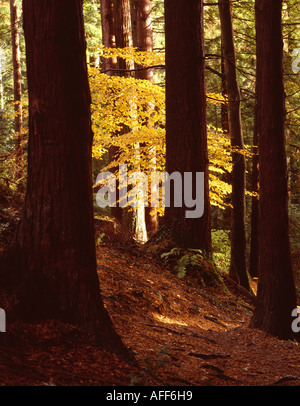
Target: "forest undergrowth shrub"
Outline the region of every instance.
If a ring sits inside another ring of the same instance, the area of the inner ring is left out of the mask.
[[[300,204],[290,204],[289,210],[290,226],[290,235],[291,255],[294,273],[295,279],[296,289],[298,300],[300,302]]]
[[[179,279],[187,277],[197,282],[198,285],[204,288],[221,288],[224,292],[226,288],[220,273],[215,265],[213,260],[205,256],[201,250],[193,249],[172,248],[169,252],[162,253],[161,257],[168,265],[172,271],[176,274]]]
[[[212,239],[213,255],[213,259],[215,264],[220,271],[224,271],[229,272],[231,250],[230,237],[229,235],[230,231],[228,230],[218,229],[220,230],[212,230]]]

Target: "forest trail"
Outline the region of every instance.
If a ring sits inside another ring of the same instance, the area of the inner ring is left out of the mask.
[[[300,359],[299,346],[293,342],[285,342],[249,327],[253,306],[243,298],[234,294],[199,287],[187,276],[181,280],[155,255],[144,247],[133,246],[126,240],[113,241],[99,229],[96,236],[98,269],[102,295],[107,309],[119,334],[125,343],[134,353],[143,371],[128,365],[117,357],[86,345],[81,341],[75,328],[56,321],[48,321],[41,324],[28,325],[18,321],[11,325],[8,346],[0,346],[0,385],[73,385],[122,386],[127,385],[154,386],[276,386],[300,386]]]

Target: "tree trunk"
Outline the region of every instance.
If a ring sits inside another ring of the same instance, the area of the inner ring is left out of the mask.
[[[14,107],[15,113],[14,126],[16,141],[16,147],[17,165],[20,166],[20,160],[22,156],[21,138],[22,120],[22,106],[21,102],[22,97],[21,82],[21,66],[20,51],[19,40],[18,25],[17,4],[17,0],[10,0],[10,13],[11,27],[12,49],[13,74],[14,84]]]
[[[296,294],[291,261],[289,239],[287,171],[285,143],[285,110],[283,74],[283,46],[282,29],[282,1],[256,0],[255,8],[256,14],[257,65],[258,113],[260,197],[259,202],[259,262],[258,269],[259,277],[257,299],[251,325],[283,339],[290,339],[300,335],[292,331],[292,312],[296,307]]]
[[[152,14],[152,0],[131,0],[132,29],[133,37],[133,46],[138,48],[139,51],[146,52],[153,52],[153,37]],[[158,227],[158,218],[155,207],[151,207],[151,201],[148,207],[145,208],[145,216],[147,229],[147,233],[149,237],[157,231]],[[136,79],[147,80],[154,84],[154,69],[137,70],[135,74]],[[156,169],[155,165],[156,161],[155,152],[152,148],[149,152],[149,161],[152,173]],[[136,68],[141,68],[137,64]],[[150,110],[151,106],[149,106]]]
[[[250,273],[251,277],[258,277],[258,244],[259,222],[258,214],[259,200],[258,196],[252,196],[251,222],[251,236],[250,259]],[[256,99],[255,112],[255,120],[253,140],[253,148],[252,169],[252,192],[259,194],[259,162],[258,139],[257,116],[258,103]],[[256,96],[259,90],[256,89]]]
[[[249,281],[246,266],[246,244],[245,221],[245,200],[246,164],[244,155],[234,151],[232,154],[233,165],[232,174],[232,204],[231,235],[231,256],[230,275],[233,279],[238,280],[240,284],[248,290],[250,290]],[[221,25],[221,32],[225,69],[225,73],[229,102],[228,106],[229,118],[229,130],[231,138],[231,147],[244,149],[241,119],[241,98],[236,69],[236,57],[233,36],[232,15],[231,11],[230,0],[219,0],[219,10]]]
[[[228,93],[226,81],[225,64],[224,51],[224,47],[223,42],[221,37],[221,74],[222,72],[221,87],[222,95],[223,97],[228,96]],[[221,107],[221,116],[222,128],[223,132],[229,134],[230,129],[229,128],[228,108],[228,104],[222,104]]]
[[[86,63],[86,49],[81,0],[23,0],[24,29],[26,46],[29,104],[29,132],[27,189],[22,217],[9,256],[15,272],[10,275],[12,284],[21,284],[16,294],[20,300],[18,311],[21,316],[29,320],[35,320],[41,318],[55,318],[78,325],[82,330],[89,343],[119,354],[129,360],[129,354],[115,331],[101,298],[97,273],[94,236],[94,229],[91,164],[93,135],[91,129],[90,106],[91,102]]]
[[[4,109],[4,96],[3,79],[3,65],[2,56],[0,53],[0,114],[1,120],[3,119]]]
[[[123,48],[128,47],[132,45],[131,20],[130,13],[129,0],[113,0],[113,13],[115,36],[115,44],[117,48]],[[128,75],[128,73],[122,73],[121,70],[125,70],[130,68],[130,67],[127,61],[121,58],[118,58],[116,68],[121,71],[117,75],[122,76]],[[121,222],[126,222],[123,218],[123,209],[117,205],[117,207],[112,207],[111,210],[113,216]],[[109,149],[109,158],[110,162],[114,161],[117,157],[120,151],[118,147],[112,146]],[[129,130],[125,125],[123,129],[119,134],[129,131]],[[119,194],[117,189],[117,202],[119,199]],[[112,172],[115,172],[117,168],[112,168]],[[115,136],[119,136],[116,133]]]
[[[116,46],[115,30],[114,21],[114,4],[113,0],[100,0],[101,27],[102,29],[102,43],[105,47],[110,48],[115,48]],[[112,58],[103,58],[102,65],[102,70],[108,72],[105,72],[109,75],[113,75],[110,69],[117,69],[117,63],[116,59]]]
[[[120,48],[133,47],[132,33],[131,16],[130,4],[129,0],[114,0],[114,9],[116,33],[116,47]],[[145,242],[147,239],[147,235],[145,221],[145,210],[143,205],[126,210],[118,207],[113,208],[113,212],[116,217],[122,220],[123,223],[131,233],[135,239],[141,242]],[[129,70],[134,68],[134,63],[118,57],[118,62],[119,76],[130,76],[130,72],[122,72],[122,70]],[[111,159],[118,155],[120,149],[116,148],[112,148],[112,154]],[[124,124],[123,128],[119,134],[125,134],[131,130]],[[139,153],[133,145],[132,150],[133,155]]]
[[[183,178],[185,173],[191,172],[193,176],[192,188],[194,196],[200,185],[196,185],[196,173],[204,172],[204,210],[202,216],[195,218],[187,218],[186,213],[187,208],[183,198],[182,207],[175,207],[173,195],[170,207],[166,207],[165,216],[165,225],[169,225],[173,230],[176,243],[185,247],[201,249],[210,255],[212,251],[211,242],[209,189],[208,171],[209,167],[207,144],[206,109],[203,20],[203,1],[199,0],[188,1],[180,0],[165,0],[166,55],[166,169],[169,174],[178,171]]]
[[[119,7],[115,0],[100,0],[101,26],[102,24],[102,42],[104,46],[108,48],[112,48],[119,47],[116,42],[116,37],[117,25],[122,22],[115,17],[120,14],[116,14]],[[114,75],[113,69],[114,70],[119,68],[117,59],[111,58],[103,58],[102,65],[102,71],[105,71],[109,75]],[[112,215],[121,222],[122,220],[122,209],[119,207],[112,207],[111,210]],[[109,146],[109,162],[112,162],[116,157],[118,153],[118,148],[114,146]],[[112,168],[110,172],[114,173],[116,172],[116,168]],[[118,196],[118,189],[117,194]]]

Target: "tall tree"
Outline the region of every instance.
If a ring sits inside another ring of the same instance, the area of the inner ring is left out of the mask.
[[[3,80],[3,76],[5,61],[5,55],[4,51],[0,48],[0,115],[1,119],[3,118],[4,110],[4,93]]]
[[[250,259],[250,267],[249,272],[252,277],[258,277],[258,244],[259,222],[259,213],[258,215],[259,208],[259,162],[258,139],[257,117],[258,113],[258,104],[256,101],[255,110],[255,119],[253,140],[253,144],[252,171],[251,175],[252,185],[252,192],[257,195],[252,196],[251,219],[251,236]],[[256,96],[257,96],[259,89],[256,89]]]
[[[109,5],[110,9],[112,7],[113,14],[113,18],[115,42],[115,46],[118,48],[123,48],[127,47],[132,46],[132,39],[131,22],[130,7],[129,0],[113,0],[111,5]],[[127,70],[129,70],[130,66],[126,60],[122,58],[118,58],[117,62],[116,67],[119,76],[128,76]],[[113,215],[120,221],[124,223],[123,213],[124,213],[123,209],[118,205],[111,209]],[[112,146],[109,149],[109,159],[111,163],[117,158],[120,151],[118,147]],[[119,134],[129,131],[128,127],[124,126]],[[112,172],[116,172],[117,168],[112,168]],[[117,202],[119,199],[119,194],[117,189]],[[119,136],[116,133],[115,136]]]
[[[116,45],[115,29],[114,20],[114,4],[113,0],[100,0],[101,27],[102,29],[102,43],[105,47],[110,48],[114,48]],[[103,58],[102,65],[102,70],[105,71],[109,75],[111,75],[113,70],[117,68],[117,63],[116,59],[110,58]]]
[[[136,47],[139,51],[146,52],[153,52],[153,35],[152,12],[152,0],[131,0],[132,29],[133,35],[133,46]],[[148,236],[152,235],[157,231],[158,225],[158,217],[155,208],[151,206],[151,201],[148,207],[145,208],[145,214]],[[143,69],[137,64],[135,75],[136,79],[147,80],[154,84],[154,69]],[[152,171],[155,171],[155,151],[151,148],[149,151],[149,162],[152,163],[151,167]],[[152,109],[150,105],[148,109]]]
[[[232,154],[233,165],[232,172],[232,203],[231,234],[231,253],[230,276],[239,281],[242,286],[249,290],[250,288],[246,265],[246,243],[245,220],[245,187],[246,163],[244,155],[235,151]],[[218,0],[221,28],[221,32],[227,90],[228,96],[229,131],[231,139],[231,146],[235,149],[243,149],[244,145],[242,129],[241,114],[241,97],[237,74],[236,63],[236,55],[233,36],[233,30],[231,6],[230,0]]]
[[[259,172],[260,186],[259,209],[259,260],[258,269],[259,275],[257,299],[251,325],[283,339],[293,338],[295,334],[292,330],[292,312],[296,307],[296,295],[290,254],[289,235],[288,202],[287,173],[285,134],[285,98],[283,76],[282,0],[256,0],[255,6],[256,20],[257,62],[257,83],[259,151]]]
[[[166,61],[166,169],[168,173],[179,172],[183,179],[184,173],[191,172],[193,176],[192,188],[195,193],[198,186],[196,182],[196,172],[204,172],[204,207],[203,216],[196,218],[187,218],[186,213],[187,208],[183,198],[181,207],[177,207],[171,198],[171,206],[166,208],[165,215],[166,224],[170,226],[173,231],[174,237],[178,244],[191,248],[203,249],[207,254],[211,254],[211,238],[208,170],[209,166],[207,144],[206,110],[205,69],[204,60],[203,0],[191,0],[187,2],[183,0],[165,0]]]
[[[11,27],[12,49],[13,72],[14,86],[14,104],[15,114],[14,125],[16,141],[16,146],[17,160],[18,162],[22,154],[21,145],[21,139],[22,117],[22,88],[21,90],[22,83],[20,51],[19,35],[18,28],[17,0],[10,0],[10,13]]]
[[[20,300],[18,311],[25,319],[55,318],[76,324],[82,329],[89,343],[119,354],[128,360],[130,357],[120,338],[115,331],[101,298],[96,268],[91,167],[91,152],[93,136],[91,129],[90,106],[90,94],[86,64],[86,51],[81,0],[23,0],[24,29],[26,46],[29,104],[29,131],[27,191],[21,220],[14,240],[7,257],[15,272],[6,276],[19,285],[18,296]]]
[[[122,11],[123,4],[118,5],[115,0],[100,0],[101,25],[102,27],[102,43],[105,47],[110,48],[114,48],[117,46],[119,46],[120,40],[118,37],[118,45],[116,37],[117,24],[120,24],[121,22],[118,18],[119,15],[117,15],[118,9]],[[109,75],[114,75],[116,70],[119,68],[119,62],[114,58],[103,58],[102,65],[102,71]],[[114,146],[109,146],[109,160],[110,162],[114,161],[118,153],[118,148]],[[112,215],[122,222],[122,209],[119,207],[112,207],[111,209]],[[112,167],[111,171],[114,173],[117,169]],[[125,23],[125,32],[128,29]]]
[[[101,0],[100,5],[102,28],[102,42],[105,47],[114,48],[114,47],[123,48],[132,46],[132,26],[131,19],[132,15],[129,0],[118,1],[114,0]],[[112,207],[111,210],[112,215],[126,226],[131,234],[139,241],[145,242],[147,238],[145,219],[145,211],[144,207],[136,207],[129,211],[122,208],[117,205],[117,207]],[[133,68],[133,64],[121,58],[104,58],[102,71],[110,75],[129,76],[129,70]],[[109,159],[111,163],[117,158],[120,152],[120,148],[113,145],[109,147]],[[117,136],[130,131],[129,127],[124,125],[122,129],[113,136]],[[113,173],[117,173],[117,168],[110,168]],[[116,196],[119,201],[119,191],[117,190]]]

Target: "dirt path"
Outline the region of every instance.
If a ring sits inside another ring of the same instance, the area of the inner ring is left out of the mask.
[[[114,322],[127,345],[133,349],[139,362],[164,384],[173,385],[219,386],[224,385],[300,385],[300,355],[298,343],[285,342],[248,327],[252,314],[253,306],[239,297],[201,289],[186,280],[180,280],[148,255],[129,257],[119,252],[104,247],[97,251],[105,265],[100,275],[106,305],[113,318]]]

